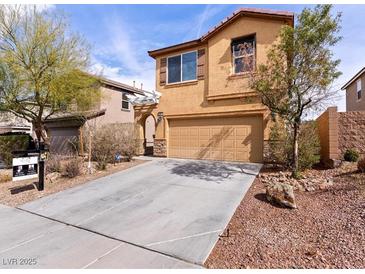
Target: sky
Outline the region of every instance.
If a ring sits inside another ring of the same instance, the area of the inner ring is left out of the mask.
[[[234,5],[125,5],[57,5],[52,7],[64,11],[69,18],[71,29],[84,37],[91,46],[91,58],[93,70],[108,78],[132,85],[134,80],[139,88],[143,82],[143,89],[150,90],[155,89],[155,63],[153,58],[149,57],[147,51],[167,46],[198,38],[237,9],[241,7],[252,7],[291,11],[297,14],[305,7],[313,7],[309,5],[250,5],[246,4]],[[365,10],[365,5],[334,5],[334,12],[342,12],[342,29],[340,34],[343,38],[333,50],[335,58],[342,60],[339,69],[343,74],[333,85],[333,89],[338,90],[338,98],[330,104],[337,105],[340,112],[345,110],[345,92],[340,89],[352,76],[365,66],[365,53],[364,49],[365,41],[365,22],[364,18]]]

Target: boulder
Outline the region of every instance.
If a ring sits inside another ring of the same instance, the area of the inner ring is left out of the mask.
[[[294,191],[293,186],[290,185],[285,183],[275,183],[267,186],[266,191],[266,197],[269,202],[274,202],[286,207],[291,208],[297,208],[295,201]]]

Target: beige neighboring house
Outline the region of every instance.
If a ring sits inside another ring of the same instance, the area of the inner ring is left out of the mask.
[[[250,74],[255,71],[258,64],[266,62],[267,53],[271,45],[277,41],[281,26],[294,24],[294,14],[290,12],[261,9],[242,8],[223,20],[222,22],[198,39],[155,50],[149,51],[149,55],[156,60],[156,89],[161,95],[158,103],[150,104],[142,104],[135,106],[136,123],[140,126],[141,153],[144,153],[147,139],[145,127],[147,121],[151,121],[152,116],[156,124],[156,135],[154,141],[154,155],[168,157],[253,162],[263,162],[265,141],[269,139],[270,119],[271,115],[258,96],[249,86]]]
[[[101,96],[101,101],[97,108],[89,111],[80,113],[76,112],[68,113],[60,113],[47,120],[46,125],[47,132],[50,138],[51,145],[50,149],[55,153],[59,153],[66,154],[72,152],[74,145],[79,145],[81,130],[86,122],[92,127],[99,126],[106,124],[121,123],[134,123],[134,110],[128,97],[138,95],[143,96],[146,91],[115,81],[103,78],[102,77]]]
[[[365,91],[364,93],[365,85],[365,67],[364,67],[343,86],[341,89],[346,91],[346,111],[365,111]]]
[[[144,95],[145,91],[113,80],[102,78],[101,95],[101,101],[95,109],[85,112],[58,113],[47,120],[45,126],[50,139],[51,144],[50,148],[52,152],[65,154],[73,152],[73,146],[78,145],[81,129],[86,121],[92,126],[99,125],[117,123],[134,123],[134,110],[127,96]],[[0,133],[20,131],[32,134],[31,125],[24,120],[13,116],[13,115],[3,113],[0,118]]]
[[[347,82],[342,88],[346,93],[346,112],[338,112],[337,107],[330,107],[316,119],[318,124],[321,146],[321,161],[331,167],[336,166],[343,158],[347,149],[356,150],[363,158],[365,155],[365,92],[365,66]]]

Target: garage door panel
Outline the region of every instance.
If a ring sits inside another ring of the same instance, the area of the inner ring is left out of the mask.
[[[223,140],[223,150],[228,149],[233,149],[235,148],[235,144],[234,140]]]
[[[220,160],[235,161],[247,161],[262,162],[262,144],[263,140],[262,125],[262,118],[258,116],[254,117],[245,117],[213,119],[201,119],[169,120],[170,129],[169,140],[169,157],[200,159]]]

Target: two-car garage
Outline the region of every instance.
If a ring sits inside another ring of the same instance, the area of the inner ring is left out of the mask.
[[[169,119],[169,127],[168,156],[178,158],[201,159],[252,162],[262,162],[263,154],[263,129],[262,116],[243,116],[241,117],[233,117],[178,119]]]

